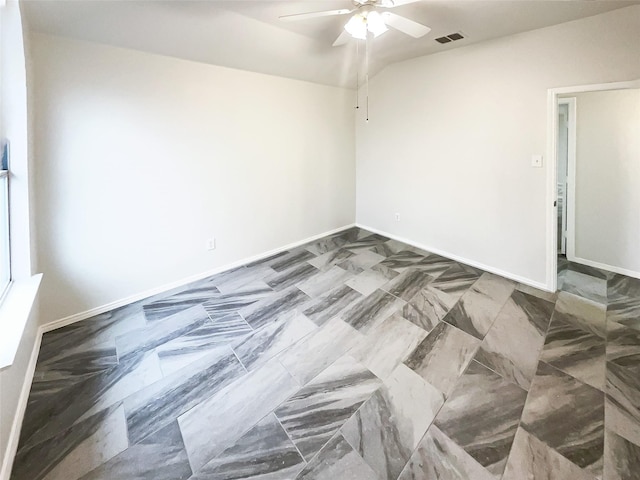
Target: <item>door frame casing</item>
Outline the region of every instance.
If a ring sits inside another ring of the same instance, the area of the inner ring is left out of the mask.
[[[566,230],[565,247],[567,259],[571,261],[575,259],[575,216],[576,206],[575,202],[576,196],[576,159],[577,131],[576,127],[577,119],[577,102],[576,97],[561,97],[557,102],[558,106],[562,104],[568,105],[568,116],[567,123],[568,127],[567,146],[567,175],[565,199],[566,201]]]
[[[547,253],[546,282],[549,291],[555,292],[557,288],[557,214],[557,150],[558,104],[561,95],[567,95],[588,92],[640,88],[640,79],[627,81],[555,88],[548,89],[547,94],[547,161],[546,169],[547,187],[546,191],[547,211],[547,242],[546,249]],[[575,250],[575,238],[573,248]],[[574,168],[576,162],[574,158]]]

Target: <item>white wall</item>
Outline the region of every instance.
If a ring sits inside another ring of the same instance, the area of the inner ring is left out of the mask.
[[[584,93],[576,95],[577,109],[576,160],[575,242],[575,253],[577,258],[634,272],[640,277],[640,163],[640,89],[622,90]]]
[[[8,478],[8,472],[16,445],[10,443],[18,439],[10,436],[15,419],[22,407],[19,403],[25,379],[30,379],[28,371],[32,352],[37,339],[38,317],[37,305],[33,307],[28,318],[17,318],[16,312],[7,306],[21,303],[15,301],[16,284],[29,279],[32,272],[31,257],[29,188],[31,181],[29,174],[27,123],[27,84],[22,20],[18,2],[10,0],[0,7],[0,97],[2,101],[0,108],[0,136],[9,138],[11,147],[11,191],[10,206],[11,210],[12,272],[14,283],[0,309],[0,347],[3,353],[17,351],[12,363],[0,370],[0,479]]]
[[[557,87],[628,80],[640,78],[640,5],[594,17],[453,50],[392,65],[372,79],[370,96],[370,120],[367,125],[359,118],[357,124],[357,222],[468,260],[533,284],[542,285],[550,278],[546,271],[547,213],[546,194],[548,172],[546,168],[535,169],[530,166],[531,154],[545,154],[547,146],[547,89]],[[393,220],[396,212],[402,214],[400,223]]]
[[[41,35],[32,36],[35,83],[38,244],[39,270],[45,274],[41,299],[44,321],[77,313],[237,261],[353,222],[355,217],[355,160],[353,94],[347,90],[202,64],[113,47]],[[216,237],[217,249],[206,252],[206,238]]]

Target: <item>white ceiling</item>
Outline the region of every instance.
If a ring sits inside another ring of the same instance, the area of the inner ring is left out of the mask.
[[[92,41],[213,64],[333,85],[353,86],[355,77],[355,40],[342,47],[331,47],[332,43],[341,32],[348,17],[326,17],[294,22],[283,22],[278,19],[279,15],[351,7],[351,0],[221,0],[199,1],[184,0],[160,1],[117,0],[99,1],[77,0],[22,0],[28,25],[34,31]],[[432,27],[432,32],[419,40],[392,30],[373,40],[370,69],[373,74],[391,63],[464,46],[469,44],[561,23],[640,3],[640,0],[563,1],[421,0],[416,3],[397,7],[392,11]],[[454,32],[462,32],[467,38],[450,44],[441,45],[433,39]]]

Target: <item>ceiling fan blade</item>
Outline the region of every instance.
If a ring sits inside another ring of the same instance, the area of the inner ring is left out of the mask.
[[[382,15],[384,22],[391,27],[415,38],[419,38],[425,35],[431,31],[430,28],[407,18],[401,16],[390,12],[383,12]]]
[[[381,0],[381,5],[386,8],[392,8],[396,7],[413,3],[417,3],[421,1],[422,0]]]
[[[328,16],[343,15],[348,14],[354,11],[356,9],[340,9],[338,10],[334,10],[314,12],[305,13],[288,15],[280,16],[279,19],[283,21],[295,21],[313,18]]]
[[[350,38],[352,38],[350,34],[345,30],[343,29],[342,33],[339,35],[333,44],[334,47],[343,45],[347,43]]]

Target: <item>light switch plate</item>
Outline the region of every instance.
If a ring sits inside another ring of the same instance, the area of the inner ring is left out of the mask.
[[[531,165],[532,167],[539,168],[543,166],[543,156],[541,155],[534,155],[532,156]]]

